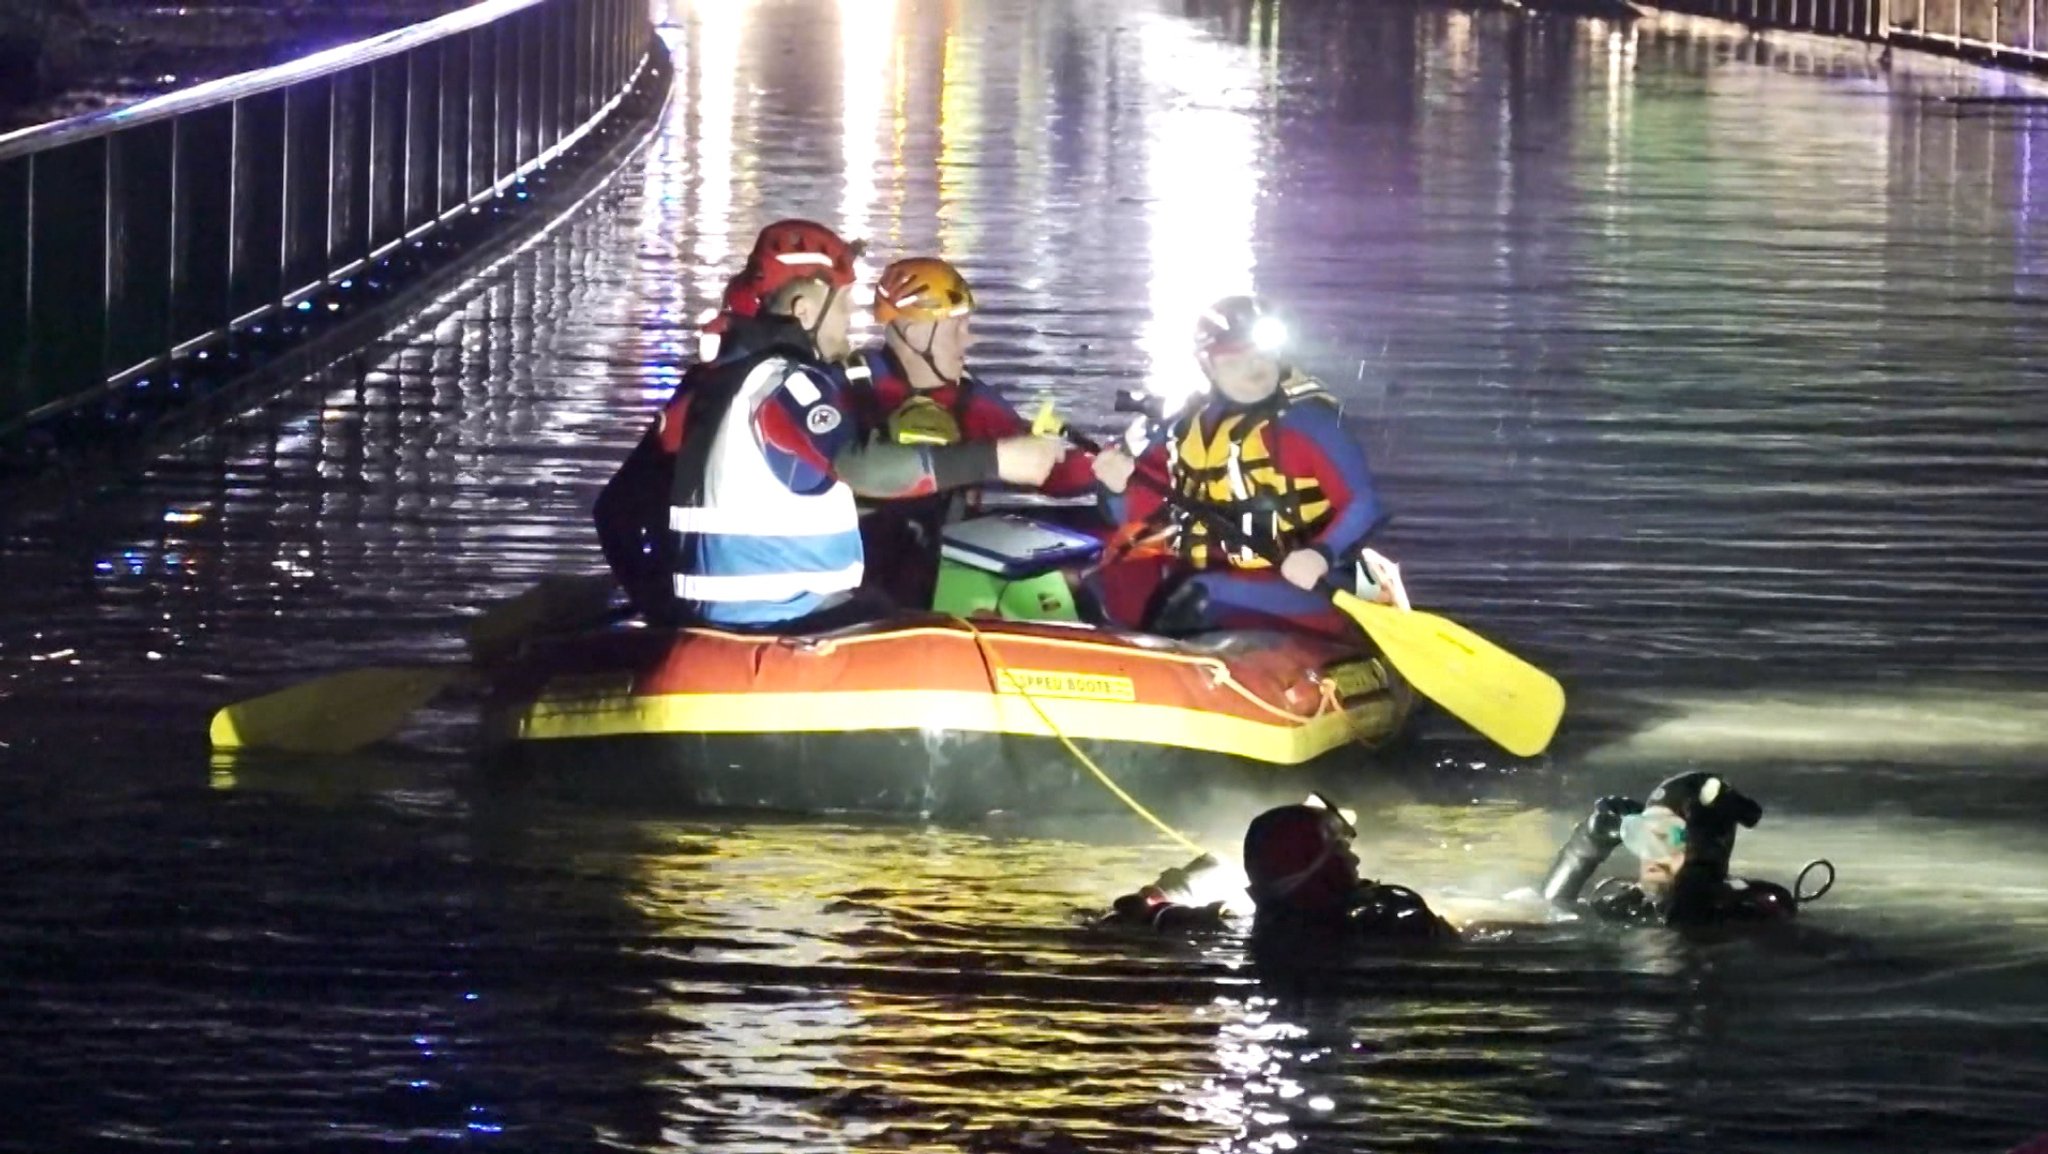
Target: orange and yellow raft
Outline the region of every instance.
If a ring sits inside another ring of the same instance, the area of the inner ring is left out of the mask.
[[[1323,765],[1391,739],[1404,725],[1414,698],[1378,655],[1329,640],[1268,632],[1224,633],[1185,641],[1066,625],[928,617],[819,635],[769,636],[700,629],[621,628],[561,640],[532,650],[500,674],[486,716],[486,735],[518,762],[675,787],[695,803],[795,810],[907,811],[1098,808],[1111,802],[1056,743],[1071,742],[1112,773],[1156,788]]]

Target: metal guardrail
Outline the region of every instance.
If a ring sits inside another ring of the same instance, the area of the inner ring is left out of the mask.
[[[2024,63],[2037,68],[2048,68],[2048,0],[1889,0],[1891,18],[1889,38],[1902,44],[1985,58],[1998,62]]]
[[[2048,0],[1652,0],[1658,8],[1779,29],[1848,37],[2037,68],[2048,67]]]
[[[618,101],[653,43],[647,0],[489,0],[445,17],[274,68],[216,81],[126,107],[0,136],[0,430],[83,403],[293,303],[462,214],[572,145]]]
[[[1672,11],[1786,30],[1870,40],[1883,39],[1887,25],[1886,0],[1650,0],[1658,7]]]

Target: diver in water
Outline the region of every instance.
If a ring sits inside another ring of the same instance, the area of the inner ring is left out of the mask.
[[[1254,947],[1277,946],[1290,951],[1328,951],[1363,942],[1459,940],[1457,931],[1432,911],[1420,895],[1405,887],[1360,878],[1358,859],[1352,847],[1358,832],[1340,811],[1319,795],[1313,802],[1272,808],[1252,820],[1242,846],[1249,894],[1255,909],[1251,930]],[[1223,902],[1192,905],[1193,892],[1204,875],[1221,867],[1206,854],[1180,870],[1168,870],[1156,883],[1118,900],[1105,924],[1146,924],[1163,931],[1222,928],[1230,923]]]
[[[1638,925],[1706,926],[1789,921],[1801,903],[1821,896],[1832,883],[1832,865],[1827,885],[1805,899],[1777,884],[1729,877],[1729,865],[1738,827],[1753,828],[1762,817],[1762,806],[1713,773],[1693,772],[1672,777],[1659,784],[1643,802],[1614,795],[1601,799],[1559,852],[1542,886],[1543,897],[1555,906],[1611,922]],[[1590,897],[1581,897],[1589,880],[1617,846],[1626,846],[1640,864],[1635,882],[1612,877],[1595,887]]]

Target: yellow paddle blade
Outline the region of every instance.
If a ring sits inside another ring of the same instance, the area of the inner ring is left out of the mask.
[[[411,714],[467,671],[458,666],[369,667],[326,676],[223,708],[211,719],[210,736],[214,749],[261,749],[295,753],[328,754],[349,752],[391,736],[403,726]]]
[[[602,621],[609,613],[614,581],[609,574],[548,576],[518,595],[492,606],[468,626],[467,637],[472,654],[486,662],[515,648],[521,642],[540,635],[572,631]]]
[[[1419,694],[1435,702],[1485,736],[1517,756],[1533,756],[1547,747],[1561,720],[1566,702],[1563,688],[1555,678],[1459,624],[1437,615],[1369,602],[1340,589],[1332,597],[1337,607],[1359,623],[1393,666]]]

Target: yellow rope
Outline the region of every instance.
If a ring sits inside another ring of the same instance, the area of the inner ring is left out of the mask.
[[[1061,731],[1020,680],[1009,676],[998,660],[987,637],[966,617],[956,617],[970,632],[982,654],[991,679],[991,690],[1000,694],[1004,679],[1022,697],[1046,727],[1075,759],[1087,769],[1108,791],[1170,840],[1187,850],[1199,855],[1208,851],[1158,817],[1122,788],[1091,758]]]

